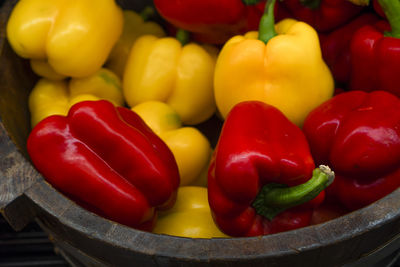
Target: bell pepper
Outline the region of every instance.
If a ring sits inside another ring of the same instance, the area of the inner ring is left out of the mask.
[[[173,153],[178,166],[180,177],[180,186],[191,185],[199,179],[204,169],[208,169],[208,165],[211,157],[211,146],[208,140],[200,131],[193,127],[182,127],[182,122],[177,112],[168,105],[159,101],[146,101],[133,107],[132,110],[142,118],[145,122],[167,145]]]
[[[387,16],[389,23],[385,21],[380,21],[372,25],[368,25],[363,27],[356,32],[352,40],[350,49],[351,51],[351,73],[350,88],[353,90],[371,91],[376,90],[384,90],[400,96],[400,88],[398,84],[400,80],[399,74],[400,70],[400,1],[396,0],[379,0],[380,3]]]
[[[375,12],[382,17],[386,17],[383,10],[382,9],[378,1],[379,0],[347,0],[354,4],[362,6],[367,6],[371,4],[372,1],[372,5]]]
[[[159,13],[166,21],[179,28],[192,32],[199,41],[217,44],[221,44],[234,35],[243,33],[256,28],[263,12],[259,7],[263,7],[266,1],[226,0],[219,1],[207,0],[188,0],[184,1],[174,0],[154,0],[154,4]]]
[[[69,80],[54,81],[43,78],[38,81],[30,93],[29,98],[29,108],[31,115],[31,123],[32,127],[36,125],[41,120],[51,115],[67,115],[69,108],[76,103],[85,100],[96,100],[103,99],[111,101],[114,105],[121,106],[124,104],[120,79],[112,72],[104,68],[102,68],[92,75],[84,78],[73,78]]]
[[[343,84],[348,84],[351,76],[351,67],[350,44],[355,32],[363,26],[373,24],[380,19],[375,14],[370,12],[371,13],[365,13],[352,20],[347,24],[331,32],[319,34],[323,58],[330,69],[336,82]]]
[[[334,179],[334,173],[326,166],[315,167],[306,138],[299,127],[292,123],[276,108],[263,102],[255,101],[245,101],[236,105],[231,111],[225,121],[210,166],[208,178],[208,194],[211,210],[216,223],[225,234],[232,236],[250,236],[265,235],[303,227],[310,224],[312,213],[312,207],[318,206],[324,199],[324,190]]]
[[[193,43],[182,45],[181,42],[185,44],[184,38],[178,39],[171,37],[160,38],[150,35],[146,35],[137,39],[132,48],[125,69],[123,81],[123,90],[126,101],[130,107],[146,101],[153,100],[161,101],[166,103],[176,110],[184,124],[194,125],[203,122],[212,116],[216,109],[213,91],[213,82],[214,68],[217,52],[216,48],[209,46],[203,46]]]
[[[293,17],[309,24],[319,32],[329,32],[345,24],[360,13],[364,7],[357,5],[355,5],[347,0],[284,0],[282,3]]]
[[[163,37],[166,35],[162,27],[155,22],[149,20],[153,13],[155,12],[153,8],[147,6],[140,14],[135,12],[131,10],[123,10],[124,22],[123,31],[119,39],[114,46],[110,53],[105,66],[116,74],[122,79],[128,55],[133,44],[138,37],[146,34],[150,34],[154,35],[158,37]]]
[[[55,115],[42,120],[32,131],[28,137],[27,146],[28,152],[34,165],[50,184],[71,199],[106,218],[128,226],[146,230],[152,230],[158,210],[170,208],[174,203],[179,182],[179,176],[176,163],[171,152],[162,140],[157,137],[138,115],[126,108],[117,107],[105,100],[98,101],[85,101],[75,104],[70,110],[67,116]]]
[[[317,164],[329,164],[335,171],[336,176],[335,181],[327,190],[329,196],[337,199],[351,211],[368,205],[390,193],[400,186],[400,98],[384,91],[376,91],[369,93],[361,91],[350,91],[338,95],[323,104],[311,112],[304,123],[303,130],[310,144],[312,154]]]
[[[67,78],[67,76],[57,73],[46,60],[42,59],[30,59],[30,64],[32,71],[40,77],[42,77],[51,80],[57,81],[62,80]]]
[[[229,237],[222,233],[215,224],[212,218],[207,196],[207,189],[203,187],[191,186],[183,186],[178,189],[176,204],[170,210],[159,213],[159,217],[156,225],[153,231],[154,233],[193,238],[202,238]]]
[[[383,10],[378,1],[379,0],[373,0],[373,7],[376,13],[381,16],[381,17],[386,18],[386,16]]]
[[[177,28],[186,30],[190,32],[192,40],[203,43],[222,45],[233,36],[239,34],[243,34],[249,31],[258,30],[259,22],[264,10],[266,0],[254,0],[212,1],[207,1],[191,0],[180,3],[176,5],[171,5],[176,1],[156,0],[154,1],[158,10],[167,22],[166,25],[169,30],[170,35],[174,35]],[[278,3],[275,7],[275,14],[277,21],[290,17],[290,15],[284,6]]]
[[[7,38],[15,52],[23,58],[47,60],[50,66],[58,73],[65,76],[82,77],[90,75],[99,70],[106,60],[113,46],[121,35],[123,24],[123,16],[122,11],[113,0],[96,0],[95,9],[92,0],[71,1],[67,0],[22,0],[17,3],[10,16],[7,26]]]
[[[230,39],[223,47],[218,57],[215,70],[214,85],[216,104],[221,115],[225,118],[232,107],[239,102],[247,100],[257,100],[265,102],[279,108],[291,121],[300,126],[308,113],[333,95],[334,87],[333,79],[329,69],[322,59],[318,36],[315,30],[304,22],[300,22],[290,19],[283,20],[274,26],[273,6],[275,1],[268,0],[266,7],[266,12],[261,20],[259,32],[250,32],[243,36],[236,36]]]

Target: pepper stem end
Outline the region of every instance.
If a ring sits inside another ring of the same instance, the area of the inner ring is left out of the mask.
[[[155,9],[151,6],[146,6],[140,13],[140,15],[145,22],[149,20],[154,17],[156,13]]]
[[[274,9],[276,0],[267,0],[265,7],[264,13],[260,20],[259,29],[259,35],[258,39],[264,42],[264,43],[268,43],[268,41],[277,35],[276,31],[275,30],[275,26]]]
[[[288,187],[285,185],[273,183],[265,185],[260,191],[252,205],[255,209],[257,213],[263,216],[269,220],[272,220],[275,216],[289,208],[303,204],[315,198],[328,186],[333,183],[335,175],[333,171],[328,166],[320,165],[319,168],[314,169],[312,178],[302,184],[292,187]]]
[[[378,1],[384,12],[391,27],[391,31],[389,32],[385,32],[384,35],[389,37],[400,38],[400,1],[396,0],[378,0]]]
[[[190,39],[190,35],[188,31],[182,29],[178,29],[176,33],[176,38],[181,44],[183,46],[189,43]]]

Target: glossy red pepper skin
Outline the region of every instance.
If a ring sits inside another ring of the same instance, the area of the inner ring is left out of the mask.
[[[319,33],[322,54],[326,63],[329,67],[336,82],[347,85],[351,77],[351,60],[350,45],[353,36],[357,30],[366,25],[370,25],[378,21],[379,19],[374,13],[364,13],[343,26],[329,33]]]
[[[319,3],[318,7],[312,8],[308,7],[307,4],[301,3],[308,1],[296,0],[283,0],[283,4],[291,15],[298,20],[304,21],[309,24],[313,27],[319,32],[324,32],[331,31],[343,25],[359,14],[363,9],[363,7],[355,5],[351,3],[347,0],[309,0],[308,2]]]
[[[385,90],[400,97],[400,88],[399,86],[400,78],[399,74],[400,70],[400,38],[385,37],[383,32],[390,30],[390,25],[385,21],[380,21],[372,25],[368,25],[363,27],[356,32],[352,40],[350,49],[352,62],[351,67],[351,73],[350,88],[353,90],[361,90],[369,92],[376,90]]]
[[[154,0],[154,4],[161,16],[174,26],[194,33],[197,35],[197,39],[203,39],[206,41],[216,43],[222,43],[232,36],[247,29],[247,9],[255,9],[255,6],[247,6],[240,0],[223,0],[219,1],[207,0],[188,0],[184,1],[176,0]],[[258,14],[257,10],[252,11]]]
[[[309,179],[315,166],[305,137],[300,128],[294,125],[276,108],[258,101],[250,101],[237,104],[228,115],[224,123],[209,170],[208,179],[208,190],[209,202],[215,222],[222,231],[231,236],[253,236],[270,234],[302,227],[309,225],[312,213],[309,203],[289,209],[279,214],[270,221],[257,213],[253,207],[252,203],[263,186],[270,183],[277,183],[291,186],[303,183]],[[318,203],[324,200],[323,192],[318,197]]]
[[[400,98],[384,91],[376,91],[369,93],[361,91],[351,91],[338,95],[324,103],[309,114],[304,123],[303,130],[308,139],[315,162],[319,164],[329,164],[336,173],[335,182],[327,189],[327,194],[336,198],[351,211],[368,205],[390,193],[400,186]]]
[[[222,44],[228,40],[232,36],[245,33],[245,32],[258,29],[260,19],[264,12],[264,8],[266,0],[262,0],[258,3],[254,5],[245,5],[242,0],[187,0],[183,1],[179,0],[154,0],[155,7],[163,18],[177,28],[183,29],[191,32],[194,40],[201,42],[217,44]],[[288,16],[282,7],[276,10],[276,14],[277,20]]]
[[[107,218],[128,226],[145,230],[150,230],[154,224],[157,210],[171,207],[174,203],[179,181],[178,169],[172,153],[168,148],[135,113],[128,109],[120,107],[116,108],[109,102],[102,100],[80,102],[72,107],[66,117],[57,115],[49,117],[39,123],[30,133],[27,143],[28,152],[34,165],[42,174],[48,182],[61,192],[83,206]]]

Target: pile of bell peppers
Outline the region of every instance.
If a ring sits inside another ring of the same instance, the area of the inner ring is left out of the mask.
[[[89,0],[80,0],[72,5],[69,0],[49,1],[26,0],[19,1],[13,10],[7,24],[7,39],[16,53],[23,58],[42,60],[49,65],[50,69],[62,75],[74,77],[84,77],[94,73],[103,65],[115,43],[118,39],[123,29],[123,16],[122,9],[112,0],[101,0],[96,2],[96,12],[92,12],[93,2]]]
[[[124,10],[113,0],[101,0],[94,11],[89,0],[80,0],[70,6],[67,0],[19,0],[7,23],[7,38],[15,53],[28,61],[38,80],[30,92],[28,100],[32,128],[27,141],[27,151],[34,166],[53,187],[82,207],[100,216],[136,229],[162,234],[194,238],[226,238],[274,234],[328,221],[374,203],[400,187],[400,88],[398,84],[400,69],[400,0],[191,0],[181,1],[153,0],[154,5],[139,12]]]

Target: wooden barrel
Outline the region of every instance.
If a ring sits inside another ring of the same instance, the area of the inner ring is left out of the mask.
[[[44,180],[31,164],[25,148],[30,126],[27,102],[29,93],[37,79],[30,69],[28,62],[18,57],[12,50],[6,39],[6,23],[11,10],[17,0],[2,1],[0,17],[0,210],[9,223],[17,230],[21,229],[32,220],[36,220],[43,228],[66,257],[81,264],[92,266],[200,266],[206,265],[214,266],[336,266],[359,261],[365,266],[393,252],[400,247],[400,189],[371,205],[334,220],[321,224],[283,233],[260,237],[244,238],[194,239],[154,234],[129,228],[100,217],[81,208],[58,192]],[[134,8],[139,10],[145,6],[145,1],[125,1],[119,3],[126,8]]]

